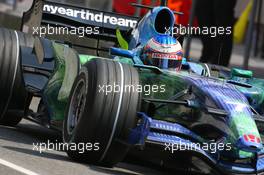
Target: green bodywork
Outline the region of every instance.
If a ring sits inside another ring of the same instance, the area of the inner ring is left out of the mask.
[[[88,55],[77,55],[74,50],[66,46],[54,43],[53,42],[53,47],[56,59],[55,70],[45,89],[43,98],[47,104],[50,118],[52,122],[63,122],[66,107],[72,86],[81,66],[91,60],[99,57]],[[152,117],[156,119],[179,123],[192,129],[209,123],[215,126],[220,130],[228,134],[226,138],[225,142],[235,144],[237,140],[245,134],[252,134],[259,138],[260,135],[253,119],[246,114],[238,111],[232,111],[228,122],[224,120],[215,119],[212,115],[207,114],[198,108],[190,108],[180,105],[171,105],[165,105],[157,110]],[[159,92],[147,91],[150,93],[143,93],[142,98],[149,98],[168,100],[177,93],[182,92],[188,89],[190,85],[190,82],[185,80],[189,78],[187,77],[201,78],[201,76],[189,71],[174,72],[164,71],[160,75],[149,69],[139,69],[140,83],[142,85],[147,85],[151,87],[154,85],[160,88],[162,86],[166,91]],[[252,75],[250,71],[244,72],[240,70],[233,70],[232,76],[230,76],[229,80],[239,81],[247,84],[251,86],[243,86],[237,83],[235,86],[239,91],[243,93],[249,101],[250,105],[254,107],[260,114],[263,114],[264,100],[264,80],[252,78]],[[253,154],[248,152],[242,151],[235,148],[231,151],[234,157],[246,158],[254,156]],[[199,88],[194,89],[195,93],[203,99],[205,104],[210,98],[202,91],[202,87]],[[132,65],[134,64],[131,58],[115,57],[113,60]],[[178,98],[182,100],[193,98],[193,95],[187,93]],[[217,79],[209,81],[216,81],[224,84],[226,80],[221,77],[214,77]],[[226,97],[225,100],[234,102],[235,103],[240,103],[240,101],[234,101],[234,99],[230,97]],[[148,105],[142,105],[142,111]],[[206,140],[201,137],[201,142]],[[198,63],[196,67],[202,67]]]
[[[47,104],[50,118],[51,118],[51,121],[63,121],[65,114],[65,110],[68,100],[70,94],[71,88],[78,73],[79,69],[81,65],[80,64],[79,58],[76,52],[72,49],[64,45],[58,44],[54,42],[53,43],[53,48],[56,60],[55,61],[55,70],[48,83],[47,86],[44,91],[44,99]]]

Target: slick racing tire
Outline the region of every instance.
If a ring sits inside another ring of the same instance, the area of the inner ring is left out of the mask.
[[[21,46],[26,46],[30,44],[30,40],[34,37],[16,31],[0,28],[0,83],[0,90],[1,88],[0,95],[1,96],[0,103],[0,124],[8,126],[14,126],[18,124],[21,120],[23,116],[25,108],[27,96],[27,92],[25,88],[23,77],[21,62],[21,57],[20,53],[21,49]]]
[[[63,132],[64,142],[71,146],[66,150],[70,158],[78,161],[105,166],[110,167],[123,160],[129,149],[129,145],[127,143],[130,131],[136,126],[137,120],[137,110],[139,106],[140,98],[140,93],[133,91],[124,91],[125,86],[137,86],[139,83],[139,78],[137,70],[133,67],[109,60],[95,59],[84,65],[76,79],[72,89],[67,108],[67,112],[65,118]],[[116,87],[116,89],[106,92],[99,89],[103,86],[106,87]],[[86,150],[81,150],[75,149],[78,145],[82,148],[81,144],[86,144]]]

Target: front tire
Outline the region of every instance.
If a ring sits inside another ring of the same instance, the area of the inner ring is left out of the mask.
[[[109,60],[95,59],[84,65],[74,83],[71,93],[64,122],[64,127],[63,131],[64,142],[70,144],[93,144],[95,150],[81,153],[77,150],[66,149],[69,156],[75,160],[89,163],[102,165],[110,167],[121,161],[122,161],[129,149],[129,147],[126,143],[131,129],[135,127],[137,118],[136,115],[140,99],[139,93],[135,91],[124,91],[125,86],[132,86],[136,87],[139,83],[139,78],[137,70],[130,66]],[[119,91],[109,91],[108,94],[99,90],[103,85],[105,86],[120,87]],[[99,149],[95,148],[99,145]]]

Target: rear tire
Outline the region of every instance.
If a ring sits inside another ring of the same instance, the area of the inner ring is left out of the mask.
[[[139,78],[137,70],[130,66],[109,60],[95,59],[84,65],[74,83],[71,93],[64,122],[64,127],[63,132],[64,142],[70,144],[87,144],[92,143],[94,150],[90,151],[86,150],[84,153],[80,153],[79,150],[66,150],[69,156],[70,157],[75,160],[88,163],[97,164],[110,167],[123,160],[129,149],[129,145],[127,143],[129,135],[131,129],[135,127],[137,118],[136,115],[140,100],[140,96],[138,92],[134,91],[123,91],[125,85],[131,85],[136,87],[139,83]],[[98,88],[103,85],[109,85],[113,87],[116,85],[120,87],[120,91],[110,91],[107,95]]]
[[[22,69],[21,60],[20,49],[21,51],[21,46],[25,46],[29,45],[33,37],[22,33],[2,28],[0,28],[0,78],[0,90],[1,88],[0,97],[1,95],[0,104],[0,124],[8,126],[14,126],[18,124],[22,119],[25,108],[27,96],[27,92],[25,88]]]

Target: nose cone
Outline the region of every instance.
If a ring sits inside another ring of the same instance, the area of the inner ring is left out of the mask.
[[[237,142],[237,147],[242,150],[248,152],[259,152],[263,147],[262,143],[260,138],[254,135],[250,134],[246,135],[241,136]]]

